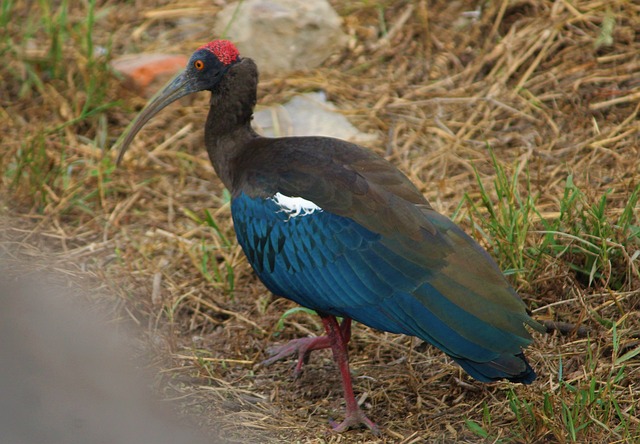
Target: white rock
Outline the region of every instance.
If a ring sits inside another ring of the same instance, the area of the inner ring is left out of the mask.
[[[234,3],[227,6],[217,15],[214,30],[216,36],[227,38],[236,44],[241,54],[253,58],[258,65],[261,72],[266,74],[285,73],[292,70],[307,69],[318,66],[329,56],[337,52],[346,44],[347,38],[341,28],[342,20],[326,0],[247,0],[239,4]]]
[[[333,104],[327,101],[324,92],[315,92],[295,96],[288,103],[261,109],[254,114],[253,127],[261,134],[268,137],[299,136],[325,136],[334,137],[358,143],[364,143],[374,141],[377,136],[370,134],[362,133],[350,123],[346,117],[338,112]]]

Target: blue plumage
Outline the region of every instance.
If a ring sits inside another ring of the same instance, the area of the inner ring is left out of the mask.
[[[534,373],[525,361],[514,355],[531,341],[527,334],[519,335],[504,330],[475,316],[443,295],[431,282],[439,269],[420,266],[411,259],[422,246],[410,243],[415,248],[408,249],[392,238],[386,238],[363,227],[352,219],[321,210],[292,216],[271,198],[254,197],[241,193],[230,204],[238,240],[259,277],[271,291],[321,313],[350,318],[377,329],[416,336],[438,347],[457,361],[476,379],[488,381],[504,378],[530,379]],[[494,360],[502,360],[511,365],[501,372]],[[443,237],[437,240],[442,247],[448,240]],[[473,289],[461,289],[472,296]],[[442,259],[439,268],[447,265]]]

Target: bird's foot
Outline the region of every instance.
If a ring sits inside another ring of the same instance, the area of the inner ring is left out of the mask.
[[[266,352],[271,356],[263,361],[263,365],[268,366],[275,362],[297,354],[298,360],[293,375],[295,379],[301,377],[303,364],[307,362],[311,351],[327,348],[331,346],[328,336],[322,336],[318,337],[311,337],[294,339],[283,345],[269,348]]]
[[[380,431],[376,424],[372,421],[364,414],[359,407],[357,410],[346,413],[345,419],[340,424],[330,419],[330,424],[334,432],[340,433],[345,431],[353,427],[357,427],[363,425],[370,429],[371,432],[377,436],[380,436]]]

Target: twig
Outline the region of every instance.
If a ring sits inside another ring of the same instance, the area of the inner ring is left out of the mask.
[[[172,356],[178,359],[197,361],[216,362],[233,363],[247,365],[252,365],[256,362],[251,360],[246,360],[226,358],[215,358],[207,357],[189,356],[177,354]]]
[[[626,96],[616,98],[602,102],[591,104],[589,104],[589,110],[598,110],[620,104],[625,103],[633,102],[640,99],[640,91],[631,94]]]
[[[548,333],[555,331],[557,331],[564,335],[568,335],[574,333],[581,338],[586,337],[591,330],[588,326],[580,325],[564,322],[546,320],[548,321],[543,321],[543,325],[544,325]]]

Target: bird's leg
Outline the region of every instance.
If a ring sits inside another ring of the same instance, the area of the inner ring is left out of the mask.
[[[345,417],[344,421],[338,424],[331,420],[331,425],[334,431],[338,432],[342,432],[354,426],[365,425],[375,434],[380,433],[378,428],[362,411],[357,403],[353,390],[348,360],[347,342],[350,336],[350,330],[344,332],[334,316],[321,316],[333,354],[334,359],[341,373],[346,409]]]
[[[323,349],[331,347],[331,342],[329,336],[326,335],[317,337],[294,339],[283,345],[269,349],[268,353],[272,356],[264,361],[263,365],[268,365],[297,353],[298,359],[294,372],[294,378],[298,378],[302,373],[302,367],[308,360],[311,351]],[[345,343],[349,342],[351,335],[351,318],[344,318],[340,326],[340,331],[344,339]]]

